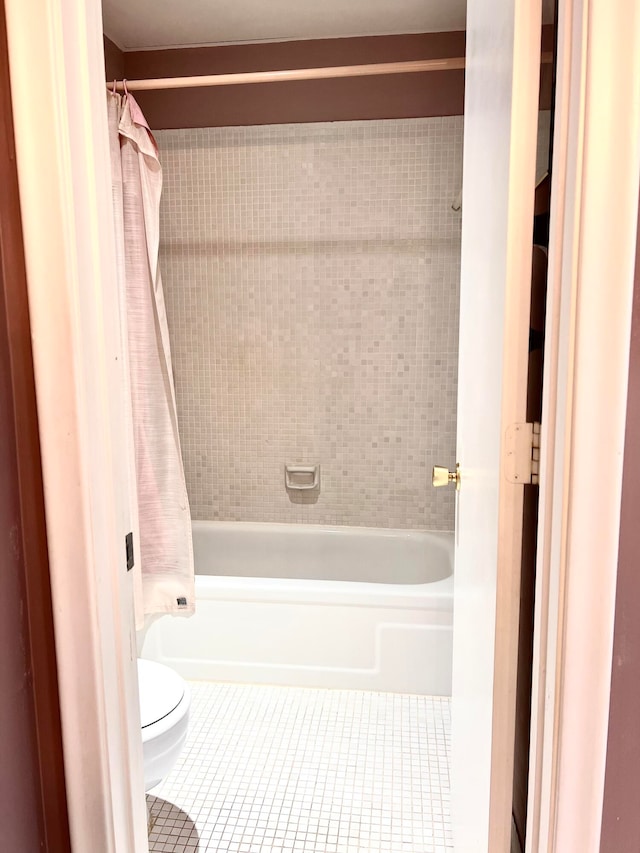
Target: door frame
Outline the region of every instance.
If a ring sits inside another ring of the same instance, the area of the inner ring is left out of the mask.
[[[567,0],[559,5],[557,74],[548,288],[548,306],[541,450],[540,503],[534,647],[527,852],[599,851],[608,723],[630,339],[640,171],[640,14],[634,1],[612,4],[605,0]]]
[[[113,462],[121,449],[105,427],[118,403],[112,383],[112,340],[119,338],[111,288],[115,267],[105,116],[93,107],[104,94],[100,0],[7,0],[9,51],[39,413],[70,826],[74,850],[146,851],[146,817],[141,792],[142,754],[134,732],[139,724],[135,672],[135,639],[130,582],[116,569],[122,562],[117,515],[126,499]],[[600,813],[606,739],[622,455],[632,288],[619,287],[612,299],[603,299],[599,280],[632,281],[635,216],[629,214],[630,174],[637,174],[638,126],[631,88],[639,78],[640,39],[632,1],[612,5],[605,0],[569,0],[561,5],[550,265],[550,356],[547,360],[542,443],[541,518],[531,780],[530,837],[549,837],[548,851],[592,850]],[[594,112],[604,93],[617,106],[615,138]],[[594,495],[588,486],[594,460],[605,458],[610,475]],[[588,348],[594,332],[607,338],[606,364],[599,364]],[[601,210],[606,210],[611,242],[602,239]],[[615,177],[603,182],[601,165],[614,150],[607,167]],[[593,781],[584,770],[585,756],[593,753]],[[575,643],[588,640],[589,655],[580,655]],[[589,535],[597,517],[599,538]],[[598,626],[585,637],[587,620]],[[621,146],[621,126],[629,135]]]
[[[127,572],[124,534],[133,528],[129,492],[131,457],[127,431],[123,339],[117,279],[106,109],[95,108],[106,101],[100,0],[5,0],[16,148],[40,434],[69,824],[73,851],[123,852],[148,850],[138,696],[132,572]]]
[[[2,650],[2,731],[3,747],[0,763],[4,844],[14,849],[41,849],[49,853],[70,851],[55,642],[47,546],[47,536],[25,264],[14,141],[5,20],[4,0],[0,0],[0,201],[0,403],[3,461],[0,467],[3,593],[0,619],[11,646]]]

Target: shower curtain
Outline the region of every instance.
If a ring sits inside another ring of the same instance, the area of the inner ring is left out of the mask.
[[[167,321],[158,261],[159,243],[159,208],[162,185],[162,173],[155,141],[138,105],[132,96],[109,92],[108,109],[112,172],[112,189],[117,248],[119,284],[125,296],[129,372],[130,376],[139,532],[139,544],[136,563],[141,576],[140,593],[136,602],[136,620],[139,625],[143,615],[158,613],[192,614],[194,610],[194,572],[190,513],[181,454]]]

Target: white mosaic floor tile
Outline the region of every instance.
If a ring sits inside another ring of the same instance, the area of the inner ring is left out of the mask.
[[[452,850],[449,804],[450,704],[447,698],[363,692],[192,682],[191,722],[187,744],[172,774],[147,797],[151,812],[150,853],[185,851],[232,853],[445,853]]]

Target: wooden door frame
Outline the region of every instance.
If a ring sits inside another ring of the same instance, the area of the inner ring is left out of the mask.
[[[30,726],[36,761],[32,767],[26,756],[19,771],[39,789],[40,813],[27,818],[34,825],[38,825],[43,849],[52,853],[70,851],[70,846],[53,617],[48,557],[45,512],[26,275],[14,141],[4,1],[0,0],[0,187],[0,318],[3,346],[0,366],[7,395],[2,404],[14,423],[13,435],[3,435],[1,440],[15,459],[15,472],[2,471],[1,476],[17,497],[17,514],[13,521],[15,567],[20,574],[24,600],[7,603],[12,608],[22,608],[20,634],[15,636],[15,648],[3,650],[2,655],[23,654],[27,662],[22,690],[29,694],[34,718],[23,720],[24,726]],[[11,737],[11,732],[3,731],[3,737]],[[19,770],[5,767],[5,772]],[[16,781],[16,794],[21,790]]]
[[[98,0],[5,0],[17,159],[39,421],[70,833],[73,850],[106,852],[143,851],[148,848],[137,683],[137,657],[131,574],[126,567],[124,531],[129,529],[129,445],[121,424],[126,410],[122,320],[116,262],[105,94],[101,4]]]
[[[640,164],[640,17],[633,1],[612,4],[604,0],[568,0],[559,6],[557,72],[547,330],[541,451],[541,494],[536,597],[527,852],[594,853],[599,849],[608,722],[617,563]]]

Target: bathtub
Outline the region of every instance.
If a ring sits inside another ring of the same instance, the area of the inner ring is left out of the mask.
[[[170,665],[187,678],[194,679],[445,695],[451,694],[453,579],[453,534],[365,528],[231,522],[193,522],[193,534],[196,575],[196,614],[190,618],[160,617],[146,630],[141,655]]]

